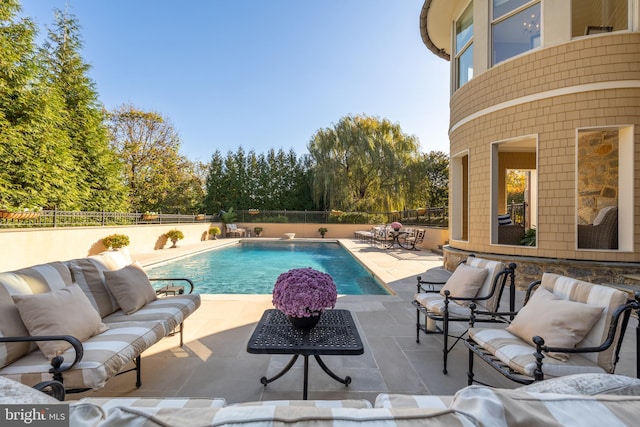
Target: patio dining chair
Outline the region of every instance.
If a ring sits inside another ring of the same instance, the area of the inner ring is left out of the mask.
[[[635,300],[629,299],[629,294],[615,288],[586,282],[556,274],[544,273],[541,280],[533,282],[527,289],[524,305],[505,328],[476,328],[475,317],[481,313],[473,304],[468,337],[464,343],[469,350],[468,384],[483,383],[474,378],[474,357],[487,363],[507,378],[521,384],[528,384],[551,377],[557,377],[581,373],[614,373],[626,328],[632,311],[640,315],[640,292],[635,293]],[[640,351],[640,343],[636,340],[635,355]],[[640,366],[637,361],[637,375],[640,379]],[[636,336],[640,338],[640,325],[636,331]]]
[[[466,334],[466,329],[460,334],[451,334],[449,322],[469,322],[471,315],[470,303],[474,303],[488,311],[497,313],[505,286],[509,286],[509,311],[513,312],[515,304],[515,263],[506,264],[498,261],[488,260],[471,255],[464,261],[459,264],[444,284],[423,279],[419,275],[418,280],[417,291],[412,302],[416,309],[416,342],[420,343],[420,333],[431,334],[438,334],[443,336],[443,373],[447,374],[448,354],[454,347]],[[507,322],[500,314],[492,314],[487,316],[477,316],[476,322]],[[451,337],[453,343],[448,343]]]
[[[406,249],[415,250],[420,250],[416,246],[423,242],[426,233],[426,229],[417,229],[410,234],[405,237],[404,242]]]

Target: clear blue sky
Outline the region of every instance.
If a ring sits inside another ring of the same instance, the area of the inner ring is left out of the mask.
[[[261,153],[271,148],[306,153],[309,141],[317,130],[332,126],[347,114],[364,114],[385,118],[400,125],[404,132],[418,137],[423,152],[448,151],[449,95],[449,63],[433,55],[422,43],[419,30],[419,16],[424,0],[42,0],[22,0],[23,14],[35,20],[43,37],[52,22],[54,8],[67,9],[79,19],[84,47],[83,58],[92,67],[90,75],[106,108],[112,109],[126,103],[147,111],[155,111],[169,119],[181,137],[181,153],[192,160],[208,162],[215,150],[235,152],[238,146]]]

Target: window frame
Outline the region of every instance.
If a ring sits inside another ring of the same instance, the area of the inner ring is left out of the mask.
[[[488,50],[490,67],[493,67],[502,63],[510,59],[526,53],[541,47],[541,38],[543,31],[543,26],[542,11],[543,9],[541,0],[531,0],[498,17],[493,17],[493,0],[490,0],[488,3],[490,10],[489,14],[490,18],[489,27],[489,43]],[[531,44],[529,49],[499,61],[495,62],[494,30],[495,26],[536,5],[536,4],[540,6],[540,24],[539,35],[531,37]]]
[[[576,128],[575,135],[575,239],[575,251],[626,252],[634,252],[634,233],[624,233],[623,230],[633,230],[635,210],[634,186],[628,183],[635,182],[634,145],[635,125],[613,125],[609,126],[587,126]],[[578,246],[579,205],[578,201],[580,196],[579,169],[580,162],[579,141],[581,132],[618,130],[618,198],[617,202],[618,212],[618,249],[604,249],[582,248]]]
[[[520,136],[497,141],[491,142],[490,167],[490,231],[490,244],[522,248],[536,249],[539,245],[540,239],[539,221],[538,210],[540,198],[539,185],[539,134],[535,133]],[[517,169],[535,171],[534,176],[530,182],[530,186],[532,193],[531,201],[529,204],[529,222],[530,228],[536,229],[536,244],[532,246],[502,244],[498,243],[498,227],[499,203],[498,198],[505,195],[499,191],[500,173],[499,163],[500,146],[519,142],[532,142],[535,146],[535,169],[527,168],[505,168],[505,170],[512,169]]]
[[[473,69],[473,45],[474,41],[473,28],[474,23],[473,16],[473,0],[466,5],[462,12],[453,23],[453,45],[454,58],[453,62],[454,66],[454,91],[459,89],[471,80],[473,77],[466,79],[464,83],[460,82],[461,73],[460,64],[460,60],[465,53],[469,52],[470,48],[471,55],[472,71]],[[458,38],[457,25],[470,10],[471,16],[471,34],[469,38],[461,47],[457,46]]]

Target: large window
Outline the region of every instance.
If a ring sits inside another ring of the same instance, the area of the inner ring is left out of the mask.
[[[633,250],[633,234],[620,231],[633,229],[633,186],[628,184],[633,182],[633,130],[629,127],[607,128],[581,129],[577,131],[577,248],[596,250]]]
[[[537,214],[538,195],[537,186],[537,136],[529,136],[496,143],[492,144],[492,235],[491,244],[527,246],[536,246]]]
[[[493,0],[492,17],[492,65],[540,46],[541,24],[540,5],[539,1],[511,0]]]
[[[473,78],[473,5],[471,2],[455,24],[456,32],[455,49],[456,90]]]
[[[576,37],[586,35],[591,35],[606,32],[625,30],[628,28],[628,0],[572,0],[572,37]]]

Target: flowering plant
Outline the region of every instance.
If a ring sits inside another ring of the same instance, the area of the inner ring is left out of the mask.
[[[395,230],[399,230],[402,226],[402,224],[398,222],[393,222],[389,225]]]
[[[308,317],[322,313],[325,309],[334,307],[337,299],[337,291],[335,283],[330,275],[309,267],[293,269],[279,275],[276,281],[273,291],[273,305],[287,315],[295,317]]]

